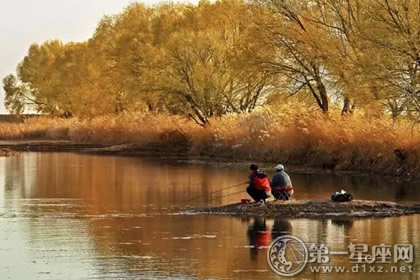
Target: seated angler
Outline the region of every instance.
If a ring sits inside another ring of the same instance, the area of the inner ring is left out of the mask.
[[[291,180],[289,176],[284,170],[284,166],[280,164],[275,167],[276,172],[273,176],[271,181],[270,184],[272,190],[272,194],[276,199],[277,200],[289,200],[291,196],[294,192]]]
[[[257,165],[253,164],[250,167],[249,185],[247,189],[247,193],[253,198],[255,202],[265,203],[267,199],[271,196],[271,191],[270,184],[268,178],[264,173],[265,172],[260,171]]]

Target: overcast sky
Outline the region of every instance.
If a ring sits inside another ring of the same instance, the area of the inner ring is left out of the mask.
[[[40,43],[47,40],[55,39],[59,39],[65,42],[86,40],[92,35],[99,20],[104,14],[113,14],[121,12],[128,4],[135,1],[127,0],[0,0],[0,82],[7,74],[14,73],[17,65],[24,57],[30,45],[35,42]],[[3,103],[4,98],[4,94],[2,86],[0,88],[0,113],[6,113]],[[150,5],[158,4],[161,0],[145,0],[140,2]],[[175,1],[178,2],[190,2],[197,3],[198,0]]]

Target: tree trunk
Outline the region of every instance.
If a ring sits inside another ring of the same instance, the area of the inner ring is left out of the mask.
[[[319,84],[317,81],[319,93],[321,98],[321,104],[322,104],[321,108],[325,114],[326,113],[327,113],[329,109],[329,102],[327,94],[326,89],[322,82],[320,80]]]
[[[342,115],[352,114],[354,111],[355,106],[353,101],[350,98],[346,97],[344,98],[344,102],[342,110]]]
[[[317,103],[324,113],[327,113],[329,109],[329,103],[327,91],[325,86],[322,81],[322,79],[320,75],[320,71],[319,66],[315,65],[313,65],[314,74],[314,78],[316,83],[317,91],[318,89],[318,94],[316,94]]]

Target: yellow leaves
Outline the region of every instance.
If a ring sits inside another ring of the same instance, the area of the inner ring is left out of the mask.
[[[240,112],[249,112],[267,103],[276,112],[256,111],[256,119],[250,122],[252,127],[269,126],[273,123],[290,124],[286,120],[289,115],[308,119],[315,109],[336,114],[336,107],[355,102],[357,109],[374,118],[392,112],[394,116],[418,113],[416,99],[409,97],[420,84],[417,59],[420,46],[415,34],[419,34],[418,9],[414,0],[403,1],[389,0],[390,9],[383,0],[353,1],[268,0],[264,1],[221,0],[217,1],[201,1],[198,5],[169,3],[153,7],[133,2],[121,14],[104,17],[99,23],[95,33],[88,42],[63,44],[59,41],[48,41],[40,45],[33,44],[19,67],[18,77],[35,95],[31,103],[39,112],[57,115],[74,115],[82,117],[146,110],[188,116],[204,126],[211,117]],[[369,105],[379,99],[379,106],[371,110]],[[25,107],[26,102],[15,102],[18,109]],[[309,135],[310,130],[302,126],[302,134]],[[393,22],[392,14],[397,16]]]

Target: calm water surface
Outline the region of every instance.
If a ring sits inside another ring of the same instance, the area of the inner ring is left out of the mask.
[[[379,219],[341,219],[331,220],[238,218],[200,215],[179,215],[180,211],[193,207],[211,204],[219,205],[238,201],[247,195],[241,194],[219,198],[240,191],[242,187],[232,189],[192,202],[184,201],[246,180],[248,168],[238,169],[134,158],[96,156],[61,153],[24,153],[0,160],[0,279],[280,279],[267,267],[266,250],[272,239],[285,234],[293,234],[308,243],[324,243],[332,250],[346,250],[350,243],[366,243],[370,245],[406,243],[415,244],[414,273],[313,273],[306,269],[295,279],[420,279],[420,215]],[[392,200],[407,203],[420,201],[420,189],[417,183],[395,183],[378,178],[311,174],[291,174],[296,190],[296,199],[327,198],[342,186],[360,199]],[[332,256],[330,264],[349,265],[348,256]]]

